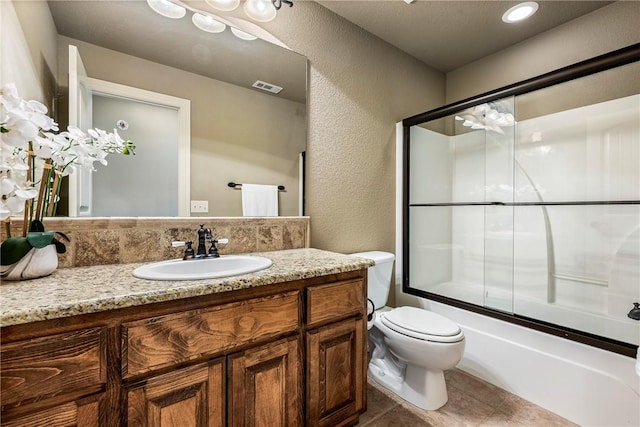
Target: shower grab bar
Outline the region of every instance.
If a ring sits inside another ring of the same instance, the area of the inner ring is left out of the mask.
[[[557,202],[454,202],[432,203],[409,203],[409,207],[437,207],[460,206],[510,206],[514,207],[527,206],[578,206],[601,205],[636,205],[640,204],[640,200],[614,200],[612,201],[579,201]]]
[[[240,183],[229,182],[227,185],[228,185],[228,187],[241,190],[242,184]],[[286,191],[284,185],[278,185],[277,187],[279,191]]]
[[[596,285],[601,286],[608,287],[608,281],[594,279],[582,276],[568,275],[564,274],[552,273],[552,276],[557,279],[567,280],[575,282]]]

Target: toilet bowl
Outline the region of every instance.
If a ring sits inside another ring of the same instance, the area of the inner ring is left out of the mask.
[[[374,307],[373,327],[369,331],[369,346],[371,355],[368,372],[381,385],[413,404],[423,409],[434,410],[443,406],[448,401],[444,371],[455,367],[462,358],[465,345],[465,337],[459,326],[452,321],[440,315],[423,309],[412,307],[388,308],[386,304],[392,276],[394,255],[386,252],[371,251],[352,254],[352,255],[374,260],[376,264],[368,269],[368,296]]]

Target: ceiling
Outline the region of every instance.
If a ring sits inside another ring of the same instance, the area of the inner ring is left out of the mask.
[[[448,72],[586,14],[613,2],[609,1],[580,1],[538,0],[539,6],[537,13],[527,20],[516,24],[505,24],[501,19],[504,12],[521,1],[496,1],[418,0],[410,5],[401,0],[315,0],[330,10],[430,66],[443,72]]]
[[[250,87],[257,79],[286,88],[278,96],[304,103],[306,94],[306,58],[291,51],[260,40],[249,42],[240,40],[230,34],[228,30],[220,34],[210,34],[197,30],[191,23],[190,16],[177,20],[165,18],[152,11],[144,1],[120,0],[47,0],[59,34],[152,61],[244,87]],[[447,72],[503,49],[611,3],[611,1],[581,1],[537,0],[540,5],[538,12],[529,20],[516,24],[506,24],[501,21],[502,13],[519,1],[500,1],[418,0],[411,4],[398,0],[316,0],[321,5],[438,70]],[[214,12],[203,0],[182,0],[183,4]]]
[[[256,79],[285,88],[276,96],[305,104],[306,96],[306,68],[307,60],[304,56],[260,39],[250,41],[240,40],[227,30],[218,34],[211,34],[198,30],[191,22],[191,12],[181,19],[166,18],[154,12],[145,1],[135,0],[47,0],[58,33],[68,37],[165,65],[250,89]],[[190,6],[207,11],[213,11],[203,0],[188,1]]]

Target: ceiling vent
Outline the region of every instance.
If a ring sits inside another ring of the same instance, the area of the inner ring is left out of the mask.
[[[251,86],[260,89],[276,94],[283,90],[283,88],[275,85],[258,80]]]

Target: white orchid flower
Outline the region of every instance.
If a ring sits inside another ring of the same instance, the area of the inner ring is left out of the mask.
[[[9,83],[0,88],[0,103],[3,109],[14,109],[19,107],[22,101],[18,94],[17,87],[13,83]]]
[[[41,179],[37,186],[45,186],[48,192],[53,180],[43,167],[55,169],[56,173],[65,176],[80,168],[94,170],[95,161],[107,166],[106,155],[113,153],[134,154],[135,146],[129,141],[124,141],[115,130],[111,133],[98,129],[89,129],[86,134],[76,126],[69,126],[64,132],[59,132],[57,123],[47,115],[47,106],[35,100],[25,101],[19,97],[16,86],[10,83],[0,87],[0,196],[0,218],[5,219],[10,215],[24,211],[25,201],[38,197],[38,191],[29,180]],[[55,188],[51,198],[45,204],[59,199]],[[43,214],[44,210],[36,214],[36,218]],[[33,165],[33,169],[29,169],[29,164]]]
[[[34,141],[33,148],[35,153],[38,158],[45,159],[50,159],[53,155],[55,149],[58,148],[54,142],[48,138],[40,137],[42,136],[37,136]]]
[[[88,139],[87,135],[78,128],[75,126],[68,126],[67,131],[62,133],[66,136],[67,136],[69,140],[81,140],[83,141]]]
[[[32,141],[38,135],[39,131],[38,127],[33,123],[26,119],[18,118],[20,119],[8,120],[3,127],[9,131],[1,133],[0,136],[3,142],[13,147],[26,148],[29,141]]]
[[[0,220],[4,221],[5,220],[11,216],[12,212],[9,208],[4,202],[3,200],[0,200]]]
[[[38,193],[36,189],[28,185],[21,186],[16,182],[5,177],[0,185],[2,189],[2,196],[1,200],[2,204],[0,217],[4,220],[9,216],[23,212],[25,205],[25,201],[30,200],[36,197]],[[5,193],[8,189],[9,191]]]
[[[0,178],[0,196],[4,196],[8,195],[13,192],[16,187],[16,182],[8,177],[5,176]]]

